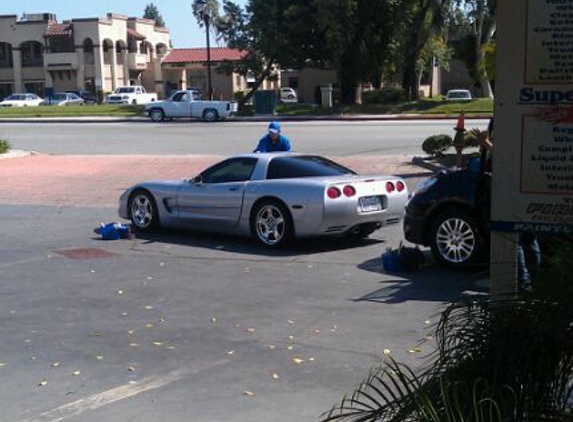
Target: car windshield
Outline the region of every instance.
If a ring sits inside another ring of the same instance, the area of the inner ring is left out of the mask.
[[[116,92],[117,93],[131,93],[135,92],[135,88],[131,87],[126,87],[122,88],[118,88]]]
[[[357,174],[349,169],[323,157],[315,156],[288,156],[286,157],[279,157],[273,158],[269,164],[267,171],[267,179],[283,179],[290,178],[313,177],[336,176],[352,174]]]
[[[53,100],[59,101],[64,100],[67,98],[67,95],[63,93],[56,93],[50,98]]]
[[[26,96],[24,95],[11,95],[5,99],[7,100],[18,101],[22,101],[26,100]]]

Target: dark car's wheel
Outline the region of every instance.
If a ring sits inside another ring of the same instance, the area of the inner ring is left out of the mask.
[[[203,113],[203,120],[207,122],[214,122],[218,120],[218,112],[214,109],[205,109]]]
[[[475,218],[465,211],[460,209],[451,209],[439,214],[432,227],[430,243],[433,255],[436,259],[450,268],[459,269],[465,268],[469,265],[476,262],[482,251],[483,247],[483,242],[477,226]]]
[[[150,110],[150,119],[154,122],[162,122],[165,118],[165,116],[163,110],[157,108]]]
[[[279,202],[274,200],[267,200],[259,203],[253,210],[251,216],[251,228],[252,234],[259,242],[268,247],[277,247],[285,245],[292,239],[293,231],[293,225],[291,216],[287,208]]]
[[[151,232],[155,230],[159,227],[159,216],[157,206],[153,197],[148,191],[138,190],[132,194],[129,203],[129,210],[130,218],[135,229],[145,232]]]

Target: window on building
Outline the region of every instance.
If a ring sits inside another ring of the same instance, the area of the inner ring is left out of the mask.
[[[94,46],[93,41],[90,39],[92,38],[88,38],[84,40],[83,44],[84,56],[84,60],[86,64],[94,64]]]
[[[104,60],[104,64],[109,65],[111,64],[112,55],[114,50],[113,43],[109,40],[104,40],[103,45]]]
[[[41,97],[42,96],[44,95],[44,83],[42,82],[29,82],[24,84],[24,88],[26,93],[30,93],[35,94]]]
[[[12,84],[8,84],[5,83],[1,84],[0,85],[0,100],[1,100],[9,96],[13,93]]]
[[[55,36],[47,38],[47,45],[49,53],[66,53],[75,52],[74,41],[71,36]]]
[[[12,68],[13,66],[12,52],[12,48],[11,44],[7,43],[0,43],[0,68]]]
[[[43,67],[43,47],[41,43],[34,41],[24,42],[21,46],[22,64],[23,67]]]

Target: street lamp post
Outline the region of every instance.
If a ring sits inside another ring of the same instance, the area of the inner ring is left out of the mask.
[[[209,100],[213,101],[213,89],[212,85],[211,64],[210,34],[210,22],[211,16],[207,6],[207,0],[196,0],[196,8],[199,13],[201,18],[205,24],[206,30],[207,57],[207,72],[208,92],[208,96]]]

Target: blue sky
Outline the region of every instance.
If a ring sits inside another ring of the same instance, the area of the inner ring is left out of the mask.
[[[85,17],[104,17],[107,12],[114,12],[132,16],[142,16],[145,7],[149,0],[93,0],[89,1],[79,0],[60,0],[49,2],[42,0],[24,0],[17,4],[7,0],[0,0],[0,15],[4,15],[28,13],[50,12],[55,13],[60,21],[65,19]],[[192,0],[153,0],[152,2],[157,6],[171,32],[171,37],[176,48],[193,47],[205,47],[205,33],[196,23],[191,10]],[[244,5],[247,0],[237,0],[238,4]]]

